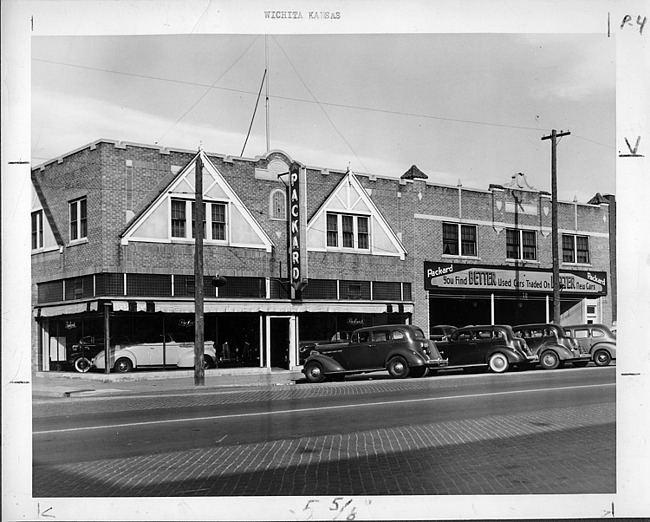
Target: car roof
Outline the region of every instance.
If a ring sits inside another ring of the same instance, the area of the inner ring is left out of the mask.
[[[602,328],[609,331],[609,327],[603,324],[597,323],[593,324],[577,324],[565,326],[562,327],[566,329],[571,328],[591,328],[593,327]]]
[[[392,329],[399,328],[399,329],[416,330],[414,329],[423,330],[419,327],[414,325],[396,324],[387,324],[385,325],[380,325],[368,327],[358,328],[360,329],[355,330],[356,332],[365,331],[372,331],[390,328]]]
[[[559,327],[561,326],[551,323],[532,323],[528,324],[524,324],[520,325],[512,326],[513,330],[516,330],[526,328],[540,328],[555,327]]]

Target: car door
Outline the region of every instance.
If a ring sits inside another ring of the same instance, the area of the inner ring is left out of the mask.
[[[498,332],[493,332],[492,328],[486,328],[473,331],[474,339],[472,343],[468,343],[468,348],[464,353],[463,364],[468,365],[485,364],[492,349],[498,342]]]
[[[351,343],[347,345],[346,350],[347,369],[351,370],[366,369],[377,367],[375,364],[373,367],[373,361],[377,359],[377,355],[376,351],[377,347],[376,343],[372,339],[370,331],[361,331],[354,334]]]
[[[591,344],[590,332],[589,328],[574,328],[572,332],[572,337],[577,341],[579,345],[585,352],[590,353],[591,349]]]
[[[468,352],[473,349],[474,341],[474,337],[471,330],[457,330],[450,336],[449,341],[436,344],[442,357],[448,359],[448,366],[459,366],[467,364]]]

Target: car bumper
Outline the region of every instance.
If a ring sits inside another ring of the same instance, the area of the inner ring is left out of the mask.
[[[444,359],[441,358],[437,359],[430,359],[424,363],[429,368],[435,368],[444,367],[448,366],[448,359]]]

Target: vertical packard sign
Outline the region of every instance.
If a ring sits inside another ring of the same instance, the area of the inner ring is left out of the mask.
[[[303,188],[300,181],[301,175],[301,168],[299,163],[293,162],[290,168],[289,187],[290,214],[289,219],[289,268],[290,272],[289,277],[291,284],[296,291],[300,290],[305,286],[304,275],[302,269],[303,264],[302,260],[303,254],[303,250],[301,242],[301,226],[304,218],[301,214],[301,195]]]

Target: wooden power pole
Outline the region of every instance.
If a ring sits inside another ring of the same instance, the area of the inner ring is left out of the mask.
[[[551,135],[540,138],[543,140],[551,139],[551,165],[552,187],[552,263],[553,295],[553,322],[558,325],[560,324],[561,311],[559,269],[559,249],[558,226],[558,207],[557,184],[557,138],[570,135],[570,132],[557,131],[552,128]]]
[[[195,303],[194,370],[194,382],[195,386],[205,386],[204,358],[204,289],[203,240],[204,232],[203,225],[204,217],[203,198],[202,194],[203,190],[203,169],[201,153],[200,149],[195,165],[195,218],[194,223],[195,245],[194,289]]]

